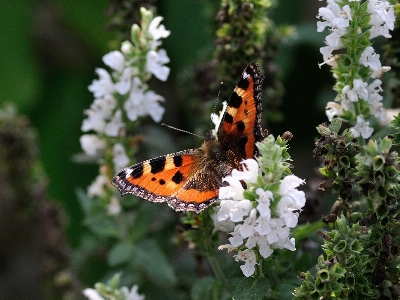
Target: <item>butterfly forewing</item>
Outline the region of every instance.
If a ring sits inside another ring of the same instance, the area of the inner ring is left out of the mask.
[[[218,133],[218,138],[222,145],[228,153],[233,152],[237,160],[252,158],[257,154],[257,150],[255,143],[263,139],[263,134],[261,126],[262,112],[262,84],[264,77],[260,72],[257,64],[253,63],[246,67],[232,93]]]

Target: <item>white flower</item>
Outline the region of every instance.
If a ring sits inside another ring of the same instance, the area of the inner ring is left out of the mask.
[[[112,94],[115,90],[114,85],[111,78],[110,74],[104,69],[100,68],[96,68],[96,73],[98,74],[99,78],[98,80],[93,80],[92,84],[88,87],[89,91],[91,91],[97,99],[98,98],[105,96],[103,95]]]
[[[372,25],[371,30],[370,38],[380,35],[390,38],[389,30],[393,30],[394,28],[395,16],[393,6],[389,2],[385,1],[374,0],[370,0],[368,3],[367,11],[371,14],[370,23]]]
[[[90,197],[99,196],[97,197],[102,197],[104,194],[104,188],[105,186],[108,182],[109,181],[107,177],[103,175],[98,175],[92,183],[88,188],[88,196]]]
[[[241,162],[242,167],[243,171],[241,171],[234,169],[232,172],[232,174],[222,179],[222,181],[230,184],[228,186],[224,186],[219,189],[219,199],[224,200],[228,199],[243,200],[243,192],[244,190],[242,185],[241,180],[244,180],[249,183],[256,183],[259,173],[261,172],[257,161],[253,159],[246,159]]]
[[[247,238],[251,236],[255,233],[255,229],[254,228],[256,225],[256,209],[252,209],[252,210],[249,215],[243,222],[243,223],[238,229],[240,233],[243,238]]]
[[[153,39],[151,49],[155,50],[157,47],[161,45],[161,43],[159,39],[168,37],[170,35],[170,31],[166,30],[164,25],[160,25],[160,23],[163,19],[164,18],[160,16],[156,16],[150,23],[148,28],[148,32],[151,34]]]
[[[233,236],[228,239],[231,244],[233,247],[237,247],[243,244],[243,238],[239,231],[239,229],[241,226],[242,225],[237,225],[234,230],[234,231],[230,233]]]
[[[121,210],[121,206],[119,201],[117,197],[113,196],[112,196],[110,200],[110,202],[107,206],[107,214],[111,216],[116,216],[120,214]]]
[[[105,149],[105,141],[98,137],[97,135],[93,134],[85,134],[80,137],[80,141],[81,147],[87,155],[92,156],[96,156],[102,151]]]
[[[350,9],[349,5],[345,5],[341,10],[340,6],[336,2],[332,0],[327,0],[328,4],[327,7],[321,7],[317,16],[317,18],[321,18],[325,21],[317,21],[317,31],[322,32],[327,26],[331,28],[331,33],[325,38],[326,46],[320,48],[320,51],[323,56],[324,61],[329,61],[333,50],[339,49],[343,47],[343,43],[341,42],[340,38],[347,33],[347,28],[351,24],[349,23],[352,18]]]
[[[243,251],[238,251],[238,254],[234,256],[236,261],[243,261],[246,263],[240,267],[244,275],[244,276],[248,277],[254,274],[255,270],[255,265],[257,264],[256,257],[255,253],[251,250],[247,249]]]
[[[385,122],[387,117],[386,113],[386,109],[384,108],[382,103],[380,102],[375,102],[370,105],[370,112],[383,123]]]
[[[390,33],[389,34],[389,29],[386,23],[383,23],[379,25],[373,25],[370,29],[370,34],[369,38],[371,39],[381,35],[387,38],[391,38],[392,37]],[[373,18],[371,15],[371,19]]]
[[[130,292],[129,289],[126,287],[122,287],[121,289],[125,295],[125,300],[144,300],[145,298],[145,296],[138,293],[138,287],[139,286],[135,285],[131,288]]]
[[[372,134],[373,132],[373,128],[369,127],[369,123],[368,121],[366,122],[361,116],[357,116],[357,121],[355,126],[349,129],[353,132],[354,137],[359,137],[360,135],[365,139],[369,138]]]
[[[273,197],[273,193],[270,191],[266,191],[260,188],[256,189],[256,193],[259,197],[256,200],[258,203],[257,207],[256,207],[260,215],[265,218],[270,219],[271,217],[270,203],[274,200]]]
[[[118,82],[114,85],[117,92],[121,95],[125,95],[130,89],[132,85],[132,81],[133,69],[132,67],[129,67],[124,69],[122,74]]]
[[[379,78],[385,73],[391,70],[391,67],[387,66],[382,66],[381,68],[374,70],[373,71],[371,75],[372,78]]]
[[[221,219],[219,219],[219,214],[218,216],[219,211],[218,210],[217,214],[212,214],[211,216],[213,220],[214,224],[214,227],[213,232],[221,231],[224,232],[229,233],[233,231],[235,227],[235,225],[229,218],[229,213],[221,216]],[[230,200],[223,200],[226,201],[232,201]]]
[[[334,48],[335,49],[333,50],[342,48],[344,46],[340,39],[342,36],[346,34],[347,30],[343,28],[339,29],[332,31],[332,33],[326,36],[325,41],[328,46],[333,46]]]
[[[354,102],[358,101],[358,97],[357,92],[353,89],[351,89],[349,85],[346,85],[342,90],[341,99],[346,101],[348,100],[352,102]]]
[[[346,85],[342,90],[341,98],[345,101],[349,100],[352,102],[357,102],[359,98],[366,100],[368,97],[367,83],[365,81],[364,83],[362,79],[354,79],[353,82],[353,89],[350,89],[350,85]]]
[[[146,112],[146,114],[149,114],[155,122],[160,122],[165,111],[164,107],[162,107],[159,103],[160,100],[161,102],[165,100],[164,97],[161,96],[157,94],[153,91],[146,91],[144,95],[144,108]]]
[[[239,180],[234,178],[230,176],[223,178],[223,181],[229,183],[229,185],[227,186],[220,187],[219,192],[219,199],[223,200],[227,200],[231,199],[236,200],[243,200],[243,194],[244,190],[242,185]]]
[[[243,199],[239,201],[231,200],[222,200],[220,204],[219,209],[217,213],[217,218],[218,222],[222,221],[229,220],[233,222],[239,222],[243,221],[243,218],[249,214],[253,207],[251,201],[250,201],[246,199]]]
[[[366,88],[368,84],[361,79],[354,79],[353,82],[353,87],[354,91],[358,94],[359,98],[364,99],[362,100],[367,100],[368,98],[368,91]]]
[[[257,241],[257,243],[259,246],[259,251],[260,255],[264,257],[264,258],[268,258],[274,251],[270,246],[267,241],[266,237],[262,237],[260,236]]]
[[[230,219],[230,214],[231,210],[237,202],[233,200],[222,200],[221,199],[220,204],[218,207],[217,216],[217,220],[218,222],[228,220]]]
[[[111,120],[105,125],[104,132],[107,136],[114,137],[118,136],[119,132],[121,128],[125,127],[125,123],[122,122],[122,112],[119,108],[115,113]]]
[[[331,102],[328,102],[325,109],[327,110],[325,111],[329,121],[332,121],[334,117],[340,116],[343,114],[343,110],[341,105],[338,103],[330,101]]]
[[[380,92],[384,91],[383,90],[381,86],[382,82],[381,80],[377,79],[376,79],[371,83],[369,84],[367,88],[369,96],[368,101],[371,104],[375,102],[380,101],[383,99],[382,95],[380,95]]]
[[[113,160],[115,171],[117,172],[126,167],[129,165],[129,158],[126,154],[125,149],[122,144],[119,143],[115,143],[113,147]]]
[[[236,201],[235,200],[236,204],[231,208],[229,215],[231,221],[234,222],[238,222],[243,221],[243,217],[248,215],[252,209],[253,208],[252,205],[251,201],[246,199],[242,199],[244,200]]]
[[[81,128],[82,131],[85,132],[92,130],[93,130],[97,132],[102,132],[104,128],[105,124],[104,116],[101,113],[101,111],[89,109],[89,110],[84,111],[87,116],[87,118],[83,120]]]
[[[305,181],[294,175],[287,175],[282,181],[278,192],[282,197],[279,201],[277,205],[276,210],[280,216],[284,219],[287,227],[292,228],[297,225],[298,217],[299,213],[304,206],[306,201],[304,191],[298,191],[297,188],[299,185],[304,184]]]
[[[103,97],[95,99],[91,105],[90,109],[84,111],[87,117],[83,122],[81,128],[82,131],[86,132],[90,130],[93,130],[99,133],[103,132],[105,124],[105,120],[111,118],[112,112],[115,108],[117,104],[115,98],[110,94],[108,94]]]
[[[222,105],[224,106],[219,114],[212,113],[211,116],[212,123],[215,125],[214,130],[213,128],[212,133],[214,136],[218,136],[217,135],[220,124],[222,120],[227,107],[227,102],[225,101],[223,101]]]
[[[317,22],[317,31],[322,32],[325,28],[327,26],[331,27],[332,29],[345,28],[349,26],[349,20],[352,20],[350,9],[349,5],[345,5],[342,10],[339,5],[332,0],[327,0],[328,6],[319,8],[319,13],[317,17],[326,21],[322,22]]]
[[[274,223],[269,221],[271,221],[271,218],[265,218],[261,216],[257,219],[257,224],[254,228],[257,233],[262,236],[266,236],[274,229],[270,226]]]
[[[85,296],[91,300],[106,300],[94,289],[88,288],[83,291],[84,296]]]
[[[160,49],[157,53],[155,50],[150,50],[146,55],[146,69],[153,74],[160,80],[162,81],[166,81],[170,72],[170,68],[163,65],[170,61],[164,49]]]
[[[135,84],[132,87],[129,97],[124,104],[124,108],[127,114],[128,120],[135,121],[138,117],[147,115],[149,114],[156,123],[160,121],[165,110],[164,108],[160,106],[158,101],[164,101],[163,97],[157,94],[152,91],[145,92]]]
[[[117,71],[120,72],[124,69],[125,60],[125,56],[119,51],[113,51],[103,56],[103,60],[104,64]]]
[[[375,53],[375,51],[372,46],[367,46],[361,55],[359,63],[363,65],[372,69],[372,70],[376,70],[381,69],[381,63],[379,59],[380,55]]]

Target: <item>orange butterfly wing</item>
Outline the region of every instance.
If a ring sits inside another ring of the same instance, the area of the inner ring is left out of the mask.
[[[205,156],[201,149],[191,149],[151,159],[126,168],[117,174],[113,179],[113,183],[120,191],[122,195],[130,193],[152,202],[167,202],[170,207],[177,211],[194,211],[199,212],[217,199],[219,187],[219,182],[211,180],[216,176],[210,176],[210,172],[206,170]],[[198,175],[206,173],[209,175],[208,180]]]
[[[258,154],[255,143],[263,140],[264,136],[261,125],[262,115],[262,84],[264,77],[261,73],[256,63],[252,63],[246,67],[232,93],[218,133],[218,139],[224,152],[226,153],[229,160],[235,161],[236,166],[240,169],[240,163],[243,159],[252,158]]]
[[[152,202],[167,202],[170,207],[177,211],[194,211],[198,213],[218,199],[219,188],[223,185],[222,178],[230,174],[233,168],[241,169],[240,163],[243,159],[252,158],[257,154],[256,142],[263,140],[263,134],[261,126],[262,110],[261,87],[264,76],[260,72],[256,63],[252,63],[246,67],[231,96],[218,131],[218,140],[208,132],[201,148],[197,149],[191,149],[151,159],[126,168],[118,173],[113,179],[112,184],[118,188],[122,195],[130,193],[143,198]]]

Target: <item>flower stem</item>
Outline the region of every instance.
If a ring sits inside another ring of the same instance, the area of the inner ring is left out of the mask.
[[[232,291],[230,286],[227,281],[227,280],[213,251],[208,239],[205,239],[203,245],[203,249],[205,250],[208,261],[212,269],[215,276],[219,282],[221,282],[227,291],[232,294]]]

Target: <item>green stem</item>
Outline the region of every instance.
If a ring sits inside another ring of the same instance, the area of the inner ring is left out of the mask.
[[[369,197],[367,197],[367,204],[369,209],[374,209],[373,200]]]
[[[205,239],[203,245],[203,250],[204,248],[209,263],[217,280],[222,283],[226,290],[232,295],[232,291],[223,272],[217,259],[212,249],[212,245],[210,244],[208,239]]]

